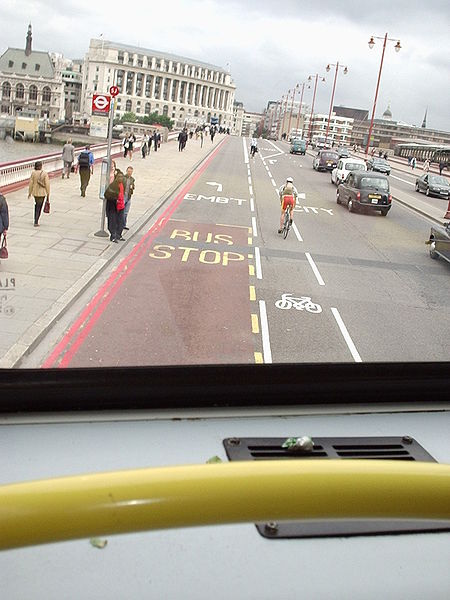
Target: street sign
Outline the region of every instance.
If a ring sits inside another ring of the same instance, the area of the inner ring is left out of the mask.
[[[92,98],[92,114],[95,115],[106,116],[109,114],[111,101],[111,97],[107,95],[101,94],[94,94]]]
[[[116,86],[111,86],[109,90],[110,94],[112,97],[116,97],[119,93],[119,88]]]

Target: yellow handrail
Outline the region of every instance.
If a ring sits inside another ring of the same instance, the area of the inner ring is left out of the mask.
[[[84,475],[0,486],[0,549],[80,538],[154,529],[228,523],[315,518],[386,518],[450,519],[450,465],[413,462],[357,460],[289,460],[227,463],[143,469]]]

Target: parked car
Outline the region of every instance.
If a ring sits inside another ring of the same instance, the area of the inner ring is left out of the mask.
[[[382,173],[388,175],[390,175],[391,170],[391,166],[388,161],[383,159],[374,157],[367,158],[367,171],[374,171]]]
[[[296,138],[294,138],[291,143],[290,152],[291,154],[295,154],[299,153],[300,154],[305,155],[306,151],[306,141],[302,139]]]
[[[320,150],[313,161],[313,168],[319,171],[322,170],[331,170],[337,167],[337,163],[339,158],[337,153],[333,151],[325,150]]]
[[[436,259],[440,257],[450,262],[450,221],[442,226],[438,225],[431,226],[430,238],[426,243],[430,245],[430,258]]]
[[[373,172],[359,171],[351,171],[343,183],[338,186],[336,200],[338,204],[346,204],[349,212],[355,212],[359,209],[366,208],[380,212],[382,216],[386,216],[391,207],[392,200],[388,178],[384,175]]]
[[[345,147],[338,147],[336,151],[340,159],[341,158],[349,158],[350,156],[349,149]]]
[[[359,171],[357,170],[366,171],[367,169],[366,164],[364,160],[356,158],[340,158],[338,162],[337,167],[331,171],[331,183],[337,185],[346,179],[350,171]]]
[[[416,179],[415,188],[416,192],[425,192],[426,195],[429,196],[433,195],[447,199],[449,197],[450,189],[450,185],[447,179],[443,176],[427,173]]]

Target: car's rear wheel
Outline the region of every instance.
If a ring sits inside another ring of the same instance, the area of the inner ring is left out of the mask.
[[[416,192],[420,192],[419,184],[416,182],[415,186],[415,190]]]
[[[339,187],[337,191],[336,200],[337,204],[341,204],[340,194],[339,191]]]
[[[426,196],[430,197],[428,196],[430,196],[430,191],[428,187],[427,186],[426,192]]]
[[[435,250],[435,243],[433,240],[430,245],[430,257],[433,259],[438,259],[439,257]]]
[[[348,199],[347,206],[349,212],[355,212],[355,207],[352,199]]]

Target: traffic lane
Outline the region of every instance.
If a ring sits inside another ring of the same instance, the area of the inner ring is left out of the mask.
[[[344,208],[337,215],[344,225],[345,231],[340,226],[331,228],[318,219],[306,221],[306,214],[302,218],[301,228],[308,243],[297,244],[291,233],[287,241],[294,244],[282,244],[286,255],[294,249],[308,247],[326,285],[320,290],[318,298],[321,302],[323,294],[332,294],[337,307],[351,305],[355,302],[368,306],[367,311],[372,312],[372,305],[386,305],[390,315],[393,308],[403,315],[406,309],[416,309],[418,305],[426,311],[428,302],[420,302],[424,289],[414,289],[425,279],[431,287],[430,301],[436,304],[445,303],[450,294],[439,292],[439,283],[429,281],[417,267],[418,258],[407,223],[400,223],[401,227],[376,214],[360,215],[349,214]],[[363,350],[370,360],[378,360],[382,354],[384,331],[371,350],[371,345]],[[334,190],[320,174],[313,172],[315,188],[322,189],[334,195]],[[262,252],[262,261],[265,282],[273,243],[267,243]],[[402,316],[395,321],[393,340],[401,338],[406,326]],[[424,220],[407,213],[402,219],[414,223],[416,229],[424,228]],[[330,242],[334,251],[327,256],[323,254],[324,242]],[[428,271],[429,259],[419,254],[419,259]],[[286,173],[286,164],[279,160],[276,168]],[[429,341],[429,332],[426,328],[421,334]],[[293,271],[288,278],[288,282],[296,282]],[[304,253],[299,252],[295,260],[304,260]],[[401,357],[402,350],[401,345],[396,351],[396,356]],[[394,254],[391,258],[386,256],[387,248]],[[320,228],[327,229],[320,235],[316,235]],[[310,175],[306,172],[303,181],[310,179]],[[310,239],[318,239],[318,244],[312,244]],[[314,230],[317,238],[308,234]],[[357,332],[360,324],[354,323]],[[403,256],[399,256],[404,245],[403,249]],[[260,226],[264,232],[264,223]]]
[[[273,362],[348,362],[354,359],[340,331],[332,310],[335,306],[334,299],[329,297],[317,284],[304,256],[295,259],[272,255],[267,257],[264,270],[264,280],[257,286],[258,298],[264,298],[267,313],[269,340]]]
[[[195,223],[183,223],[184,228],[180,233],[179,222],[170,220],[107,304],[98,311],[94,324],[73,355],[62,364],[69,367],[192,364],[241,363],[253,362],[255,342],[251,327],[251,308],[249,293],[248,255],[235,251],[235,247],[246,248],[247,231],[229,227]],[[198,242],[186,239],[184,231],[199,231]]]
[[[226,143],[222,148],[220,152],[185,195],[176,218],[201,222],[231,224],[251,226],[250,209],[250,200],[247,167],[244,162],[244,156],[241,138],[228,138]]]

